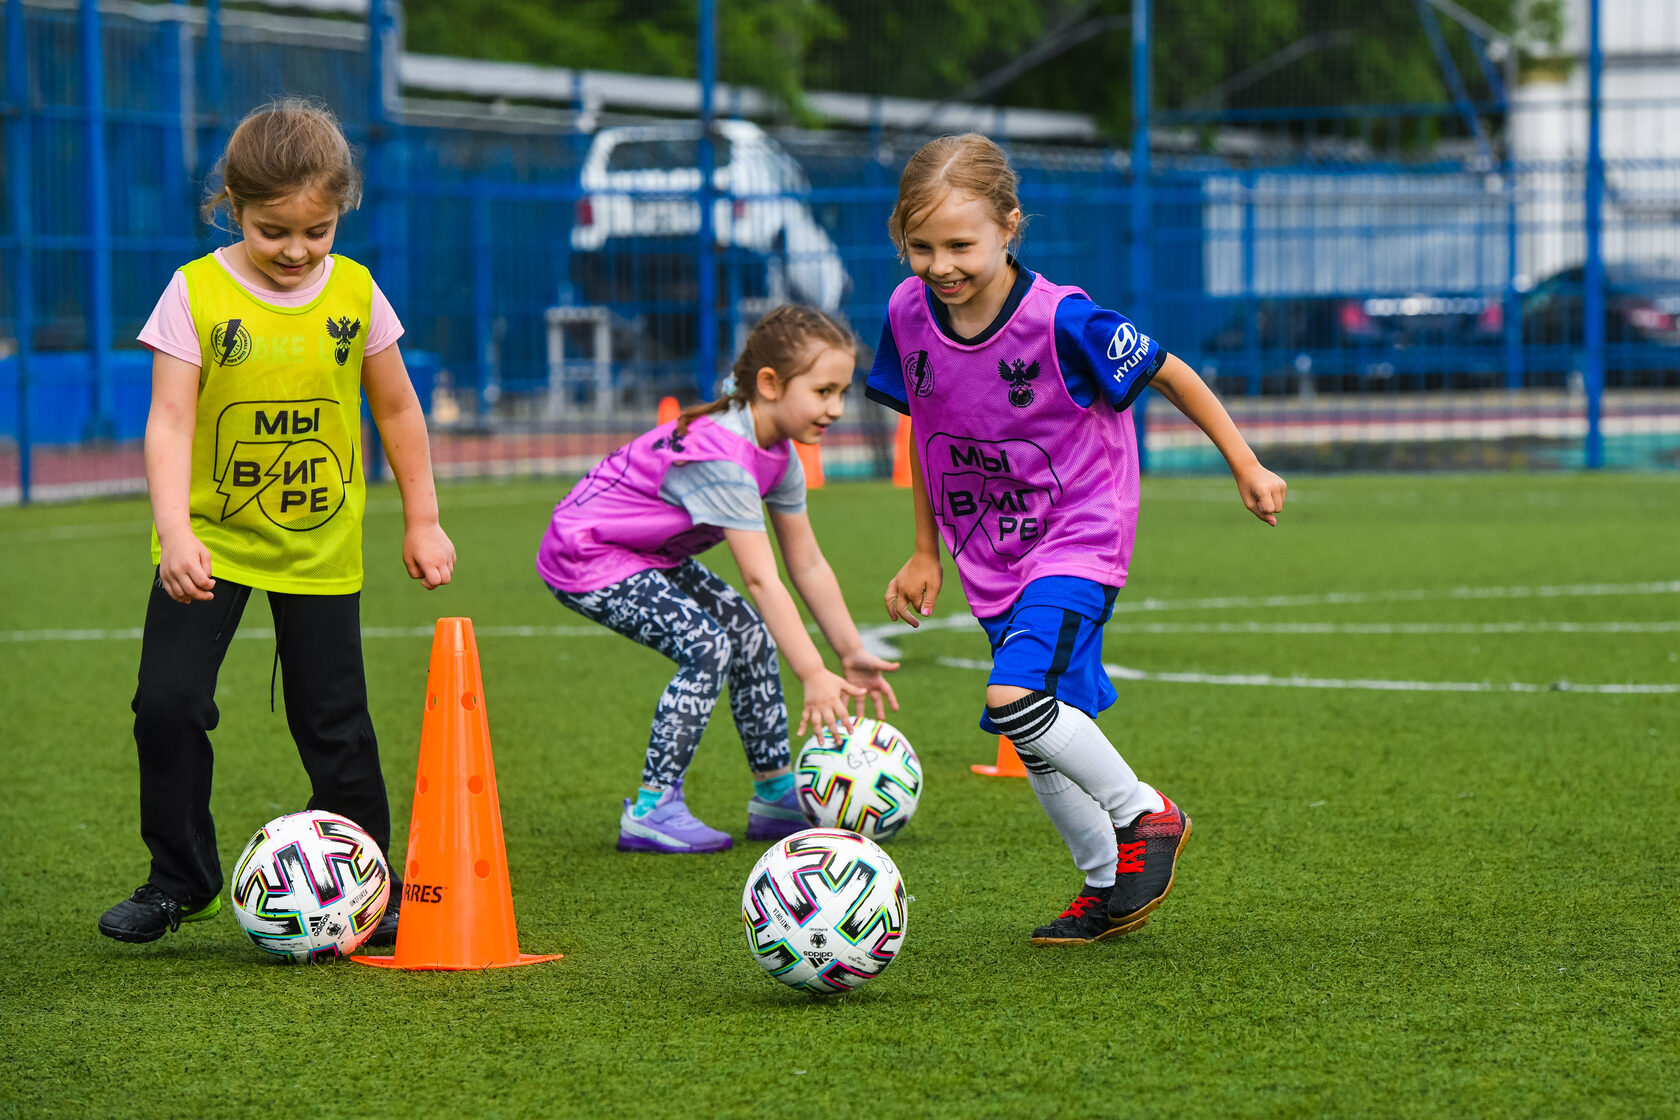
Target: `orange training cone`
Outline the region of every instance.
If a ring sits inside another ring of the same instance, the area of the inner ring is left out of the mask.
[[[971,771],[988,776],[1015,777],[1027,777],[1027,770],[1012,743],[1006,736],[1000,735],[999,740],[997,760],[996,764],[971,764]]]
[[[523,955],[519,951],[477,649],[470,618],[442,618],[436,624],[428,679],[395,956],[351,958],[360,963],[389,968],[440,970],[499,968],[558,959],[562,954]]]
[[[898,420],[895,441],[892,480],[895,487],[908,488],[912,483],[910,457],[911,423],[908,416],[901,415]]]
[[[824,475],[819,445],[800,443],[796,441],[794,445],[798,453],[803,466],[807,489],[821,488],[824,483]]]
[[[679,403],[674,396],[666,396],[658,403],[657,423],[662,425],[677,418],[681,410]]]

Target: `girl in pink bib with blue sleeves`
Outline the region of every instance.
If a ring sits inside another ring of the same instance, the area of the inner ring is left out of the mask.
[[[1132,932],[1144,924],[1169,891],[1192,823],[1179,807],[1135,775],[1092,718],[1118,698],[1102,666],[1102,630],[1126,577],[1136,532],[1140,488],[1136,434],[1127,409],[1151,384],[1206,433],[1226,458],[1246,508],[1273,527],[1283,506],[1286,483],[1261,465],[1215,396],[1195,372],[1118,313],[1099,307],[1081,289],[1056,285],[1022,267],[1011,254],[1023,227],[1015,174],[1001,148],[982,135],[971,134],[934,140],[909,159],[889,226],[893,242],[914,273],[894,291],[866,393],[911,418],[916,547],[885,593],[888,615],[913,625],[931,613],[942,583],[940,540],[955,562],[969,605],[990,639],[993,657],[981,727],[1008,736],[1023,760],[1033,789],[1086,879],[1068,910],[1030,935],[1033,944],[1084,944]]]
[[[805,480],[791,441],[814,445],[840,415],[857,359],[850,329],[813,307],[785,306],[771,311],[750,334],[734,367],[732,393],[711,404],[695,406],[616,450],[589,472],[557,506],[537,554],[537,570],[556,599],[576,612],[668,657],[679,666],[657,705],[639,791],[622,805],[618,849],[664,853],[717,852],[732,847],[731,835],[701,823],[686,807],[682,781],[726,680],[734,719],[755,780],[745,828],[747,839],[777,839],[808,827],[795,792],[778,655],[785,657],[803,685],[802,736],[808,725],[827,726],[838,735],[854,697],[859,717],[869,696],[879,717],[899,705],[882,673],[899,667],[868,653],[812,532],[805,506]],[[842,664],[838,674],[826,668],[777,569],[764,522],[767,507],[790,578]],[[698,553],[727,542],[753,603],[697,561]]]

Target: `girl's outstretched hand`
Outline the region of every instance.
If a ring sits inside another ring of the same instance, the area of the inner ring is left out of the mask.
[[[1277,525],[1277,514],[1283,510],[1287,483],[1280,477],[1257,462],[1237,474],[1236,479],[1245,507],[1257,517],[1273,526]]]
[[[862,650],[841,660],[846,680],[864,690],[865,695],[858,696],[856,704],[857,718],[864,718],[866,700],[872,696],[877,719],[885,720],[885,711],[887,707],[896,712],[899,707],[892,687],[881,674],[899,669],[899,663],[884,660]]]
[[[803,698],[802,716],[795,736],[804,736],[808,727],[815,729],[827,727],[837,739],[852,728],[854,722],[847,709],[849,696],[864,697],[867,689],[851,682],[823,667],[802,680]]]
[[[937,557],[916,552],[906,563],[889,584],[885,594],[885,603],[889,618],[907,623],[913,628],[919,627],[919,616],[931,616],[942,584],[942,566]]]
[[[456,561],[456,553],[452,542],[436,521],[429,521],[410,526],[405,531],[403,550],[404,564],[411,577],[420,580],[424,588],[430,590],[450,582]]]
[[[160,559],[157,578],[159,584],[172,599],[183,604],[195,601],[208,601],[214,598],[212,591],[216,581],[211,576],[211,555],[196,535],[188,532],[182,540],[160,541]]]

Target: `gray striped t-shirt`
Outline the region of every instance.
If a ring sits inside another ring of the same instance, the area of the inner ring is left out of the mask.
[[[790,449],[789,467],[782,478],[761,501],[755,477],[740,464],[729,461],[703,461],[674,465],[667,472],[660,488],[660,499],[685,509],[696,525],[705,524],[727,529],[766,531],[763,505],[779,513],[799,513],[806,509],[806,482],[801,459]],[[750,405],[731,405],[727,410],[710,415],[714,422],[750,441],[755,439]]]

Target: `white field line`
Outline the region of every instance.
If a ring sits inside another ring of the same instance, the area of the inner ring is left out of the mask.
[[[1650,581],[1646,582],[1525,586],[1461,587],[1442,589],[1403,589],[1272,596],[1234,596],[1191,599],[1153,599],[1121,600],[1114,605],[1114,614],[1365,604],[1369,603],[1559,598],[1680,594],[1680,581]],[[875,655],[893,660],[899,656],[895,640],[914,631],[903,623],[886,623],[859,628],[867,649]],[[1459,631],[1409,631],[1394,623],[1394,630],[1313,630],[1304,628],[1329,624],[1279,624],[1303,628],[1285,630],[1240,629],[1208,632],[1256,633],[1450,633]],[[920,631],[977,628],[978,622],[964,613],[922,620]],[[1128,630],[1131,624],[1111,622],[1106,629],[1115,633],[1138,632],[1171,633],[1175,630]],[[1570,626],[1564,623],[1488,624],[1493,626]],[[1475,633],[1555,632],[1544,629],[1530,631],[1494,629]],[[1219,624],[1246,627],[1265,625],[1257,623]],[[1641,632],[1636,630],[1614,630],[1605,632]],[[1633,627],[1640,624],[1603,624]],[[1199,632],[1187,629],[1175,632]]]
[[[121,640],[139,640],[143,633],[142,627],[107,629],[55,629],[0,631],[0,643],[65,642]],[[475,636],[488,638],[577,637],[609,636],[614,633],[601,626],[495,626],[475,627]],[[432,626],[409,627],[364,627],[361,635],[366,639],[403,639],[430,638],[435,634]],[[235,640],[258,639],[272,639],[275,635],[271,627],[241,627],[235,636]]]
[[[1511,693],[1569,692],[1603,694],[1680,694],[1680,684],[1647,684],[1629,683],[1585,684],[1565,680],[1544,684],[1517,682],[1498,683],[1486,681],[1473,682],[1319,678],[1299,676],[1282,677],[1265,674],[1158,673],[1139,670],[1115,664],[1104,664],[1104,670],[1113,679],[1131,681],[1234,686],[1422,692]],[[992,667],[989,661],[940,657],[939,664],[951,668],[986,671]]]
[[[149,519],[129,519],[87,522],[43,527],[32,527],[0,532],[0,544],[13,545],[106,536],[136,536],[142,539],[148,538],[151,525]],[[446,489],[443,495],[443,512],[446,517],[451,510],[485,508],[513,505],[532,506],[530,494],[500,494],[493,492],[481,493],[470,497],[456,496]],[[367,512],[371,514],[401,513],[401,501],[396,498],[379,498],[368,501]],[[557,483],[553,488],[553,501],[557,502],[566,490]],[[4,492],[0,490],[0,506],[5,505]],[[538,519],[539,529],[545,519]]]
[[[1331,424],[1249,421],[1241,428],[1250,445],[1292,445],[1337,442],[1372,442],[1468,440],[1486,441],[1520,437],[1562,439],[1580,439],[1588,430],[1585,416],[1537,416],[1509,418],[1497,417],[1446,417],[1406,420],[1361,419]],[[1615,436],[1680,433],[1680,417],[1665,415],[1636,415],[1604,418],[1601,423],[1603,434]],[[1179,448],[1203,445],[1205,438],[1199,430],[1150,430],[1147,443],[1151,449]]]
[[[1106,631],[1119,634],[1357,635],[1508,634],[1543,633],[1583,634],[1594,633],[1680,633],[1680,622],[1614,622],[1592,623],[1559,622],[1372,624],[1293,623],[1195,623],[1111,624]],[[141,627],[102,629],[51,629],[0,631],[0,643],[70,642],[141,639]],[[600,626],[489,626],[475,629],[475,635],[489,638],[598,637],[610,633]],[[366,627],[362,631],[364,639],[397,639],[430,637],[434,631],[429,626],[408,627]],[[972,619],[956,617],[938,620],[946,625],[924,624],[924,629],[980,628]],[[272,639],[273,630],[265,627],[244,627],[235,635],[240,639]],[[890,649],[875,627],[864,632],[865,643],[873,649]],[[876,656],[898,657],[897,651]]]
[[[1443,600],[1542,599],[1623,595],[1636,596],[1680,593],[1680,580],[1623,584],[1583,584],[1516,587],[1468,587],[1256,597],[1224,597],[1187,600],[1144,600],[1116,604],[1115,613],[1152,611],[1209,610]],[[1586,623],[1537,621],[1502,623],[1205,623],[1111,623],[1105,630],[1116,633],[1347,634],[1391,634],[1662,633],[1680,632],[1680,622],[1618,622]],[[1522,683],[1397,681],[1273,676],[1269,674],[1150,673],[1116,665],[1104,665],[1115,679],[1223,685],[1411,691],[1512,692],[1570,691],[1574,692],[1680,694],[1680,684],[1530,684]],[[866,647],[877,656],[895,660],[900,654],[893,642],[912,630],[901,623],[866,627],[862,632]],[[919,630],[979,628],[972,616],[955,615],[923,620]],[[986,670],[991,662],[941,657],[939,663],[950,667]]]
[[[13,546],[20,544],[79,539],[104,536],[134,536],[143,540],[148,536],[151,522],[143,520],[117,521],[83,523],[24,529],[0,533],[0,542]]]
[[[872,655],[886,660],[895,661],[901,659],[901,651],[896,643],[904,635],[919,632],[965,629],[980,630],[980,624],[973,616],[965,614],[953,614],[944,616],[921,619],[918,630],[912,630],[906,623],[890,622],[858,627],[864,650]]]
[[[1534,693],[1554,691],[1605,694],[1680,694],[1680,684],[1605,683],[1596,684],[1561,681],[1544,684],[1513,682],[1509,683],[1320,678],[1297,676],[1281,677],[1268,674],[1225,674],[1150,672],[1107,663],[1103,668],[1114,680],[1235,686],[1427,692]],[[63,642],[115,640],[139,641],[142,628],[108,629],[0,631],[0,643]],[[475,635],[490,638],[573,637],[603,637],[612,632],[597,626],[491,626],[475,629]],[[432,637],[433,627],[365,627],[364,637],[372,639],[422,639]],[[988,671],[991,661],[939,657],[939,665],[965,670]],[[251,627],[240,629],[235,640],[273,639],[271,628]],[[1656,632],[1675,632],[1679,624]],[[972,623],[971,619],[952,619],[947,621]],[[1641,624],[1603,624],[1629,626]],[[1573,627],[1579,624],[1554,624]]]
[[[1178,600],[1141,600],[1116,604],[1115,613],[1356,604],[1375,602],[1493,599],[1542,599],[1593,596],[1636,596],[1680,593],[1680,580],[1617,584],[1588,584],[1518,587],[1470,587],[1362,592],[1337,592],[1298,596],[1226,597]],[[1602,623],[1530,622],[1468,624],[1424,623],[1246,623],[1146,624],[1111,623],[1107,629],[1116,633],[1355,634],[1664,633],[1675,631],[1677,623],[1606,622]],[[138,628],[94,629],[0,630],[0,643],[115,640],[133,640],[141,636]],[[603,628],[583,626],[487,626],[475,631],[485,637],[585,637],[608,633]],[[867,648],[880,657],[897,658],[894,640],[913,631],[902,623],[885,623],[859,628]],[[964,613],[922,620],[920,631],[978,628],[978,621]],[[394,628],[366,627],[362,633],[367,639],[425,637],[433,632],[428,627]],[[270,629],[246,627],[237,636],[244,638],[273,637]]]
[[[1435,600],[1539,599],[1631,595],[1680,594],[1680,580],[1614,584],[1608,583],[1530,586],[1480,587],[1459,587],[1443,589],[1400,589],[1380,591],[1329,592],[1316,594],[1249,597],[1217,597],[1177,600],[1146,599],[1116,602],[1114,614],[1186,610],[1226,610],[1236,608],[1266,608],[1292,606],[1346,605],[1388,602],[1417,602]]]
[[[1173,635],[1178,634],[1291,635],[1486,635],[1555,633],[1559,634],[1680,633],[1680,621],[1642,622],[1524,622],[1453,623],[1131,623],[1111,624],[1104,629],[1111,634]]]

